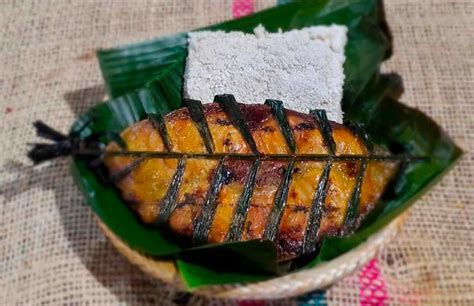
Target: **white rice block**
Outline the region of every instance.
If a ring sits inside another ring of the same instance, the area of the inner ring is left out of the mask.
[[[343,115],[341,108],[341,103],[344,79],[343,65],[345,60],[344,49],[347,39],[347,27],[338,25],[318,26],[284,32],[268,33],[261,25],[254,30],[255,35],[238,32],[208,31],[189,33],[188,55],[185,72],[184,96],[210,103],[216,94],[233,94],[239,103],[262,103],[267,99],[282,100],[286,108],[304,112],[317,108],[326,110],[329,120],[341,123]]]

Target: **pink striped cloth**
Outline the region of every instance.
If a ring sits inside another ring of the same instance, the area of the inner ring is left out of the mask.
[[[232,4],[232,12],[233,18],[237,18],[245,16],[253,13],[254,11],[254,1],[252,0],[234,0]]]
[[[387,305],[389,298],[387,288],[382,276],[379,268],[377,259],[375,258],[369,262],[366,266],[362,268],[359,274],[360,298],[360,303],[362,306],[373,305]]]

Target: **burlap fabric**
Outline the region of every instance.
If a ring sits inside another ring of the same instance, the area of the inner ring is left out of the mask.
[[[172,305],[175,291],[145,275],[119,255],[99,230],[91,212],[69,174],[68,160],[59,160],[33,168],[26,158],[27,143],[36,139],[30,122],[41,119],[66,132],[76,116],[104,97],[105,93],[94,50],[197,27],[231,18],[231,1],[76,1],[72,3],[64,1],[4,1],[0,3],[1,22],[0,105],[0,304],[10,305],[37,304],[91,304]],[[399,72],[404,78],[406,90],[403,100],[427,113],[440,123],[467,153],[456,168],[415,205],[404,230],[397,240],[382,252],[378,259],[392,305],[420,304],[427,305],[474,305],[474,299],[474,154],[474,131],[473,74],[474,68],[473,1],[432,1],[399,0],[386,2],[386,14],[394,34],[395,54],[383,69]],[[359,304],[359,287],[357,275],[338,282],[326,292],[328,304],[337,305]],[[190,301],[197,304],[234,305],[233,301],[212,300],[195,297]],[[256,10],[273,5],[274,0],[255,1]],[[270,304],[293,304],[295,300],[284,300]]]

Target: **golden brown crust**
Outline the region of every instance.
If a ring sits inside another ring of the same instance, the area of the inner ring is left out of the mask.
[[[289,258],[300,255],[315,191],[324,168],[324,162],[297,161],[295,165],[286,203],[279,225],[276,241],[280,259]],[[177,167],[178,160],[151,159],[142,162],[127,175],[116,183],[124,198],[146,223],[155,222],[163,200]],[[176,208],[171,214],[168,224],[173,231],[183,236],[192,237],[196,220],[200,216],[209,187],[217,169],[218,161],[203,159],[187,159],[183,180],[178,193]],[[275,196],[286,171],[288,161],[263,161],[257,173],[256,184],[252,194],[242,233],[242,240],[262,239],[274,202]],[[336,235],[340,233],[361,162],[339,161],[334,163],[329,174],[328,191],[324,204],[318,234],[318,240],[328,235]],[[251,168],[252,161],[228,160],[225,164],[225,179],[217,198],[217,206],[209,231],[208,242],[222,242],[226,240],[236,211],[236,207]],[[269,107],[262,105],[241,105],[242,114],[260,152],[267,154],[289,154],[289,149],[278,124]],[[250,147],[219,104],[204,104],[204,113],[216,153],[251,153]],[[206,149],[197,127],[186,108],[182,108],[164,116],[165,125],[168,132],[173,152],[204,153]],[[317,124],[311,115],[285,110],[296,145],[296,154],[327,154],[328,152]],[[380,197],[396,166],[388,163],[369,162],[362,184],[359,206],[359,216],[369,212]],[[143,120],[126,129],[122,135],[130,150],[153,151],[164,151],[164,146],[160,134],[148,120]],[[336,145],[336,155],[348,154],[367,155],[367,151],[361,140],[351,131],[342,125],[331,122],[332,135]],[[119,173],[136,161],[136,158],[114,156],[107,158],[105,163],[112,175]],[[118,150],[117,145],[111,144],[107,150]]]

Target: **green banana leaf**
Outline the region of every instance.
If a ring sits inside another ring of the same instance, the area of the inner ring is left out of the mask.
[[[382,60],[388,58],[391,54],[390,34],[384,18],[381,1],[373,0],[323,0],[319,1],[300,1],[272,8],[252,15],[203,28],[197,30],[209,30],[240,31],[252,34],[254,28],[260,24],[264,25],[267,30],[275,32],[280,28],[284,31],[317,25],[343,24],[348,27],[348,41],[345,51],[346,56],[345,69],[345,91],[351,94],[344,97],[355,99],[354,93],[358,94],[377,70]],[[105,83],[111,97],[117,97],[139,88],[151,80],[166,74],[166,70],[184,61],[187,53],[186,43],[187,33],[179,33],[174,35],[148,41],[143,43],[130,45],[108,50],[99,50],[97,54]]]
[[[381,2],[374,0],[353,1],[347,0],[328,0],[324,1],[301,1],[280,6],[240,19],[211,26],[205,29],[251,32],[256,25],[262,24],[271,31],[292,29],[315,25],[336,23],[348,26],[348,43],[345,50],[346,60],[344,67],[346,78],[344,89],[343,108],[345,112],[345,120],[363,122],[373,138],[397,153],[408,153],[430,157],[428,162],[407,165],[398,180],[387,192],[374,211],[355,234],[346,238],[327,238],[323,241],[320,253],[301,265],[277,265],[274,245],[266,241],[239,242],[193,248],[182,246],[173,236],[159,230],[144,226],[127,207],[113,187],[103,183],[86,165],[85,161],[78,158],[73,159],[72,170],[76,181],[83,190],[92,209],[113,232],[131,247],[146,254],[175,259],[183,280],[190,289],[206,285],[258,281],[284,273],[313,266],[347,252],[365,240],[404,211],[451,167],[461,154],[460,150],[436,123],[420,112],[397,102],[402,92],[401,79],[395,75],[383,75],[379,73],[379,65],[391,55],[391,36],[385,21]],[[82,138],[106,132],[120,132],[129,125],[142,119],[149,113],[167,113],[181,106],[181,95],[186,54],[186,32],[146,42],[97,52],[104,78],[112,100],[95,106],[77,120],[70,132],[79,132]]]

